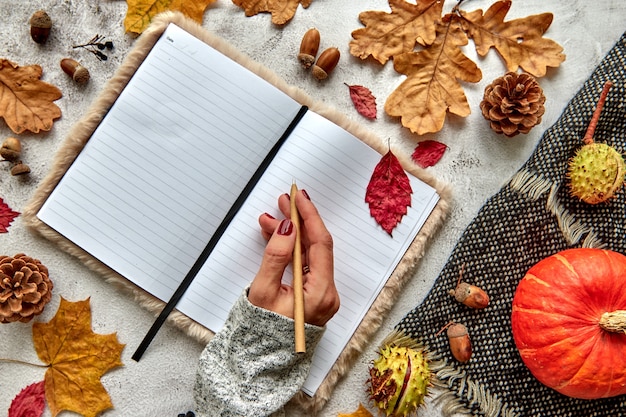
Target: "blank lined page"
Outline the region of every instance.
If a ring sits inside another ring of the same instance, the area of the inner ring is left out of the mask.
[[[167,300],[187,273],[237,197],[268,152],[282,134],[300,108],[299,104],[273,86],[178,27],[171,24],[155,45],[70,168],[38,213],[41,220],[113,269],[160,299]]]
[[[282,219],[277,207],[277,199],[281,194],[288,193],[293,180],[311,196],[333,237],[335,260],[335,280],[341,299],[341,309],[328,324],[326,332],[315,354],[313,368],[304,388],[308,394],[313,395],[343,349],[439,199],[434,189],[409,174],[412,188],[412,205],[391,237],[371,218],[365,198],[366,189],[375,165],[379,162],[381,155],[352,135],[318,115],[309,111],[277,155],[230,225],[210,257],[179,304],[178,309],[215,331],[220,329],[232,304],[254,277],[260,264],[265,244],[258,225],[258,218],[264,211]],[[291,281],[291,271],[286,271],[286,281]]]

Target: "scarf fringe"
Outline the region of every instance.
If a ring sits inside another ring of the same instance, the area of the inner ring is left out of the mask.
[[[513,410],[509,409],[496,394],[492,394],[488,389],[468,377],[465,371],[448,364],[445,360],[440,360],[431,362],[431,368],[436,376],[433,385],[441,391],[433,397],[433,402],[441,407],[442,415],[446,417],[459,416],[473,416],[472,411],[466,407],[466,404],[477,407],[481,413],[488,417],[521,417]]]
[[[559,185],[527,170],[520,170],[511,180],[509,183],[510,188],[527,198],[535,201],[547,193],[548,193],[546,205],[547,210],[555,216],[559,227],[564,237],[569,245],[575,245],[582,241],[582,247],[593,248],[603,248],[607,245],[596,235],[593,228],[587,226],[575,219],[573,215],[559,203],[557,196]]]

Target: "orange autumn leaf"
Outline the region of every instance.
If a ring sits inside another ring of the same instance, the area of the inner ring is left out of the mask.
[[[339,412],[338,417],[373,417],[373,414],[364,407],[362,403],[359,403],[359,405],[358,409],[354,412],[349,414],[344,414],[340,413]]]
[[[368,11],[360,13],[359,19],[366,26],[352,32],[353,39],[350,43],[350,51],[352,55],[364,59],[371,56],[383,65],[392,57],[413,50],[417,43],[423,46],[429,45],[434,41],[436,33],[435,25],[440,19],[444,1],[437,0],[418,0],[416,5],[402,0],[389,0],[391,13],[379,11]]]
[[[479,9],[469,13],[459,10],[464,27],[474,42],[479,55],[485,56],[491,47],[495,48],[505,62],[508,70],[514,72],[520,67],[527,72],[537,77],[545,76],[548,67],[558,67],[565,59],[562,47],[555,41],[542,37],[553,21],[552,13],[542,13],[508,21],[503,21],[511,6],[511,0],[496,2],[484,13]]]
[[[53,125],[53,121],[61,116],[61,109],[53,102],[62,96],[61,91],[53,85],[40,80],[42,73],[42,67],[38,65],[20,66],[6,59],[0,59],[0,117],[3,117],[7,125],[14,133],[19,134],[28,131],[35,133],[42,131],[49,131]]]
[[[100,377],[110,370],[122,365],[121,355],[124,345],[118,343],[116,334],[102,335],[94,333],[91,328],[91,314],[89,299],[77,302],[69,302],[61,297],[61,303],[55,317],[49,323],[34,323],[33,328],[33,341],[38,356],[48,367],[44,377],[46,398],[53,417],[57,415],[63,410],[73,411],[86,417],[95,417],[103,411],[112,407],[110,397],[100,381]]]
[[[394,67],[396,71],[408,77],[390,94],[385,103],[385,110],[391,116],[401,117],[401,124],[419,135],[442,130],[447,111],[464,118],[471,113],[470,108],[459,80],[477,83],[482,77],[482,73],[475,63],[464,55],[460,47],[467,44],[468,40],[463,29],[453,16],[446,16],[443,23],[438,25],[436,39],[430,47],[417,52],[410,52],[394,57]]]
[[[245,16],[253,16],[263,12],[271,13],[273,23],[277,25],[283,25],[292,19],[295,14],[299,4],[301,4],[303,8],[307,8],[311,4],[312,0],[232,0],[234,4],[245,10]]]
[[[124,25],[126,32],[141,34],[151,22],[153,17],[158,14],[165,11],[179,11],[188,17],[199,23],[202,23],[205,10],[208,6],[217,0],[127,0],[128,7],[126,16],[124,20]]]

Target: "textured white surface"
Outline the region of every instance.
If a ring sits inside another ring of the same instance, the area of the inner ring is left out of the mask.
[[[463,84],[473,113],[467,118],[448,117],[442,132],[421,137],[412,134],[395,119],[386,116],[382,109],[385,99],[402,80],[389,62],[385,67],[350,56],[348,46],[352,31],[362,26],[358,19],[359,12],[370,10],[390,11],[385,0],[314,0],[308,9],[299,8],[293,20],[283,27],[272,26],[269,14],[248,17],[229,0],[218,0],[205,12],[203,26],[226,39],[245,53],[273,70],[289,82],[367,126],[383,140],[390,140],[395,152],[412,152],[418,140],[433,139],[446,143],[449,148],[442,160],[431,171],[454,186],[453,207],[449,218],[429,247],[418,270],[369,347],[339,384],[321,415],[330,416],[355,411],[359,402],[368,403],[364,390],[368,363],[373,359],[376,346],[398,321],[424,298],[462,232],[487,198],[499,190],[531,154],[542,132],[551,125],[594,68],[625,30],[626,4],[623,0],[601,0],[591,3],[581,0],[559,1],[528,0],[514,2],[506,20],[545,12],[554,13],[554,20],[546,35],[563,46],[568,59],[557,69],[552,69],[539,81],[547,98],[544,120],[528,134],[509,139],[492,133],[478,108],[484,86],[505,72],[504,64],[492,49],[486,58],[477,58],[471,41],[465,49],[467,55],[476,61],[483,73],[483,79],[477,84]],[[133,37],[124,33],[123,20],[128,6],[122,0],[48,1],[24,1],[0,0],[0,56],[22,65],[40,64],[43,68],[43,80],[59,87],[64,96],[56,102],[64,114],[48,133],[19,135],[23,145],[23,159],[32,169],[30,176],[23,178],[10,177],[7,165],[0,165],[0,196],[14,210],[21,211],[46,173],[54,154],[70,128],[80,117],[114,72],[133,44]],[[39,259],[48,267],[55,286],[53,300],[39,320],[49,320],[56,310],[60,296],[75,301],[91,297],[94,331],[101,334],[117,332],[119,340],[127,345],[122,358],[125,366],[108,373],[101,379],[115,406],[103,416],[174,416],[193,407],[192,394],[196,360],[203,347],[172,327],[164,326],[141,361],[135,363],[130,357],[153,321],[152,315],[133,303],[130,297],[107,284],[97,275],[44,239],[29,232],[17,217],[6,234],[0,234],[0,254],[11,255],[22,252]],[[302,34],[310,27],[317,27],[321,34],[322,47],[337,46],[343,55],[338,67],[326,82],[320,84],[300,68],[295,59]],[[43,379],[44,369],[0,362],[0,415],[5,415],[13,398],[25,386]],[[0,357],[39,362],[32,345],[30,324],[0,325]],[[351,104],[345,83],[368,86],[378,98],[378,119],[372,122],[358,115]],[[30,39],[28,18],[38,8],[46,9],[55,24],[50,38],[42,47]],[[60,69],[58,63],[64,57],[75,57],[91,70],[92,78],[86,86],[77,86]],[[72,49],[72,45],[88,41],[97,33],[116,44],[107,62],[100,62],[86,50]],[[463,10],[487,9],[492,0],[473,0],[463,3]],[[431,402],[420,415],[436,416],[441,414]],[[4,122],[0,120],[0,140],[13,135]],[[295,409],[288,408],[288,416],[305,415]],[[448,12],[455,4],[450,0],[443,8]]]

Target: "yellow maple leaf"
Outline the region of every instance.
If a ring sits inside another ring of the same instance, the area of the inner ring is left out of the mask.
[[[53,319],[47,323],[34,323],[33,328],[33,341],[38,356],[48,367],[45,376],[45,386],[46,400],[54,417],[63,410],[73,411],[86,417],[94,417],[103,411],[113,406],[109,396],[99,378],[109,370],[122,365],[121,353],[125,345],[118,343],[116,334],[100,335],[93,332],[91,328],[91,314],[89,299],[77,302],[70,302],[62,298],[59,308]]]
[[[468,13],[460,11],[464,27],[468,32],[475,44],[477,52],[482,56],[486,55],[492,46],[505,61],[508,71],[515,72],[520,67],[529,73],[537,77],[545,76],[548,67],[558,67],[565,59],[562,47],[555,41],[542,37],[553,21],[553,14],[547,13],[533,15],[505,22],[504,20],[511,6],[511,0],[495,2],[485,13],[480,9]]]
[[[244,9],[246,16],[252,16],[262,12],[266,12],[271,13],[273,23],[277,25],[283,25],[292,19],[295,14],[297,7],[301,4],[303,8],[307,8],[311,4],[312,0],[232,0],[234,4]]]
[[[364,59],[371,56],[383,65],[393,56],[412,51],[417,43],[423,46],[429,45],[435,40],[436,32],[435,24],[441,20],[442,7],[444,2],[439,0],[419,0],[415,5],[402,0],[389,0],[391,13],[380,11],[367,11],[360,13],[359,20],[366,26],[352,32],[353,39],[350,43],[350,53],[354,56]]]
[[[36,133],[40,131],[48,131],[52,128],[54,119],[61,117],[61,109],[53,102],[62,96],[61,91],[55,86],[40,80],[42,73],[42,69],[40,65],[20,66],[6,59],[0,59],[0,117],[4,118],[7,125],[14,133],[19,134],[25,131]]]
[[[127,0],[128,10],[124,21],[124,25],[126,32],[141,34],[151,22],[153,17],[158,14],[165,11],[179,11],[188,17],[199,23],[202,23],[205,10],[208,6],[217,0]]]
[[[349,414],[344,414],[340,413],[339,412],[338,417],[373,417],[373,414],[366,409],[361,402],[359,405],[358,409],[354,412]]]
[[[469,115],[471,111],[459,79],[468,82],[478,82],[482,77],[482,73],[475,63],[465,56],[460,48],[469,42],[455,15],[447,15],[437,27],[437,35],[432,45],[428,48],[418,52],[408,52],[394,57],[394,70],[408,77],[390,94],[385,103],[385,110],[391,116],[400,116],[402,125],[419,135],[439,131],[443,126],[447,111],[462,117]]]

